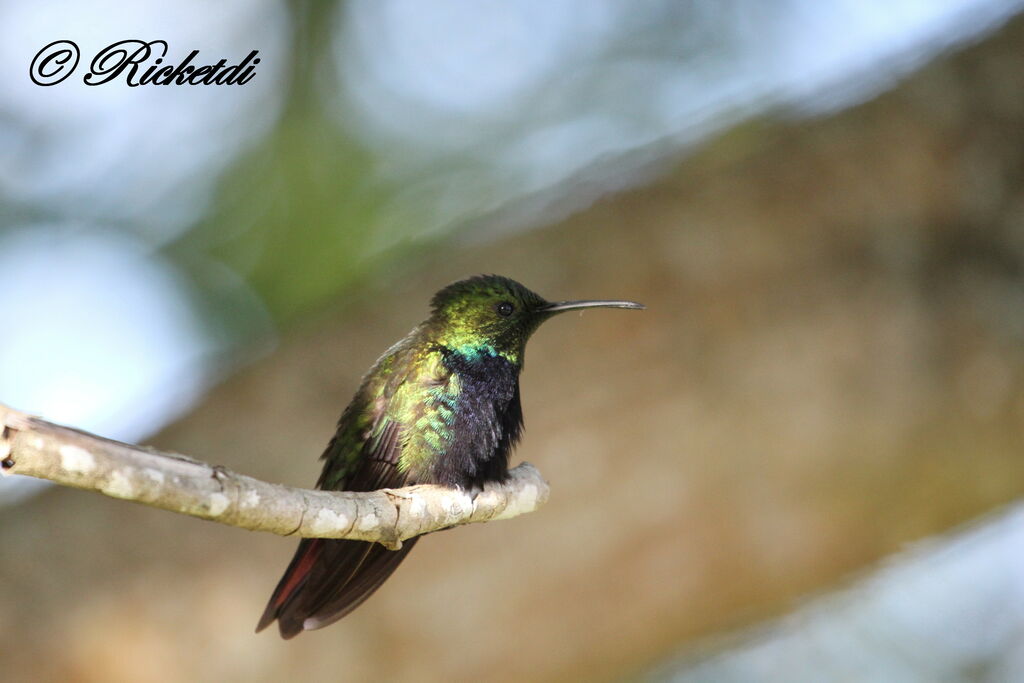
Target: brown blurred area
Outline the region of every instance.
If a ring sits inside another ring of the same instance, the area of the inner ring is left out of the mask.
[[[785,611],[808,593],[829,588],[907,543],[992,510],[1024,493],[1024,91],[1024,21],[1018,19],[988,41],[930,66],[875,101],[830,118],[797,125],[759,124],[734,131],[644,188],[607,198],[560,224],[486,245],[445,247],[414,266],[400,267],[334,314],[308,322],[270,355],[214,390],[195,411],[152,442],[259,477],[302,486],[316,481],[319,454],[362,373],[380,352],[425,315],[429,293],[453,279],[482,271],[510,275],[550,298],[623,297],[647,303],[645,314],[598,311],[550,322],[531,341],[523,383],[526,435],[514,457],[537,464],[553,486],[549,506],[517,520],[457,529],[425,539],[378,595],[338,625],[286,642],[251,630],[293,549],[294,541],[232,529],[71,490],[54,490],[5,512],[0,530],[0,644],[4,680],[110,681],[341,680],[602,680],[629,677],[693,638]]]

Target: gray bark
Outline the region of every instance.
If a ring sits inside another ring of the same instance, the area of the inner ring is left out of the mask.
[[[546,502],[550,490],[537,469],[525,462],[512,470],[506,483],[489,486],[474,496],[469,492],[429,484],[369,492],[319,491],[272,484],[181,455],[161,452],[119,442],[41,420],[0,405],[0,472],[4,475],[22,474],[163,509],[250,530],[314,538],[334,538],[376,542],[397,550],[405,539],[456,525],[510,518],[536,509]]]

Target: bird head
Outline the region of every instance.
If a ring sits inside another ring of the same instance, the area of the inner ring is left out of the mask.
[[[559,313],[571,310],[600,307],[611,308],[644,309],[643,305],[631,301],[594,300],[550,302],[512,279],[495,275],[481,275],[458,281],[440,290],[432,299],[432,312],[428,324],[437,343],[471,358],[483,353],[502,356],[517,365],[521,365],[526,342],[543,321]]]

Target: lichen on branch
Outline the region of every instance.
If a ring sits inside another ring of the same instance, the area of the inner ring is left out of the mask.
[[[188,457],[118,442],[23,414],[0,404],[0,475],[22,474],[232,526],[290,536],[336,538],[376,542],[397,550],[404,539],[457,525],[509,518],[535,510],[546,502],[550,489],[536,468],[526,462],[511,470],[507,482],[488,486],[478,494],[432,485],[422,485],[368,492],[308,490],[269,483]]]

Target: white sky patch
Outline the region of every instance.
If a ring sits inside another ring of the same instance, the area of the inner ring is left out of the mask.
[[[568,56],[580,57],[595,53],[603,36],[610,30],[617,12],[607,0],[521,0],[511,3],[504,0],[448,0],[427,4],[414,0],[358,0],[348,6],[345,18],[349,21],[339,43],[339,64],[352,67],[345,76],[350,84],[365,91],[368,98],[401,98],[419,105],[455,115],[483,116],[507,106],[563,66]],[[422,144],[428,138],[399,120],[385,117],[380,125],[397,124],[390,134],[409,135]]]
[[[340,11],[335,54],[343,96],[338,110],[346,123],[376,149],[381,174],[405,190],[382,217],[377,236],[380,250],[407,238],[412,224],[421,236],[437,235],[484,216],[493,230],[552,220],[609,192],[629,186],[656,161],[670,157],[750,117],[774,111],[812,116],[869,99],[948,48],[984,35],[1024,7],[1024,0],[860,0],[763,2],[747,0],[681,4],[673,0],[619,3],[602,0],[553,0],[510,3],[463,0],[357,0]]]
[[[185,284],[171,266],[122,233],[91,231],[79,226],[50,226],[33,226],[0,237],[0,273],[4,274],[3,314],[10,323],[0,337],[0,395],[6,405],[120,440],[136,441],[156,431],[184,410],[201,392],[209,378],[204,359],[217,350],[194,313]],[[25,476],[0,479],[0,500],[25,482]]]
[[[283,6],[272,0],[229,0],[211,3],[191,0],[170,3],[105,0],[50,0],[43,3],[0,0],[0,90],[4,94],[0,121],[0,187],[6,199],[45,204],[69,214],[99,220],[131,220],[155,242],[171,238],[189,226],[206,209],[216,177],[245,145],[259,138],[276,118],[280,103],[282,73],[288,62],[288,21]],[[163,64],[176,64],[195,48],[200,52],[193,65],[212,64],[225,57],[233,65],[255,48],[261,52],[255,78],[243,86],[127,86],[122,76],[116,83],[88,87],[82,80],[93,58],[102,48],[124,39],[165,40],[170,46]],[[35,85],[27,75],[34,55],[45,45],[61,38],[75,41],[82,51],[76,73],[63,82],[46,88]]]

